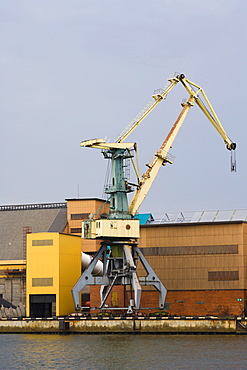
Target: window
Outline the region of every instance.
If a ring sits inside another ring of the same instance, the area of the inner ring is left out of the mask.
[[[212,245],[208,246],[191,246],[169,247],[152,247],[140,248],[143,254],[147,256],[158,255],[166,256],[187,255],[197,255],[220,254],[238,254],[238,245]]]
[[[165,302],[164,305],[164,310],[170,310],[170,302]]]
[[[33,287],[42,286],[53,286],[53,278],[51,277],[47,278],[32,278],[32,285]]]
[[[53,240],[51,239],[47,239],[45,240],[32,240],[32,246],[52,246],[53,244]]]
[[[89,219],[89,217],[90,213],[79,213],[77,214],[71,214],[71,220],[76,220]]]
[[[30,303],[43,303],[52,302],[56,302],[56,295],[54,294],[39,294],[35,295],[30,295]]]
[[[82,233],[82,228],[71,228],[70,231],[72,233]]]
[[[239,280],[239,271],[208,271],[208,281],[226,281],[235,280]]]

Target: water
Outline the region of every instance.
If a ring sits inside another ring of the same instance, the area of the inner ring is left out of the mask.
[[[63,335],[21,334],[0,334],[0,370],[19,369],[45,369],[118,370],[177,369],[247,369],[247,336],[227,335],[104,335]]]

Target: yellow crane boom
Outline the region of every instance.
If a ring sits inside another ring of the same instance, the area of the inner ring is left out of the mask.
[[[200,108],[219,133],[223,139],[226,144],[228,150],[235,150],[236,146],[236,143],[233,143],[227,135],[220,122],[207,96],[202,87],[201,87],[185,78],[186,77],[182,74],[178,77],[179,79],[189,94],[195,98],[195,102]],[[199,97],[199,93],[201,93],[207,105],[207,107]],[[192,86],[193,86],[197,89],[195,92]]]
[[[162,165],[166,165],[168,163],[172,163],[168,152],[172,145],[191,107],[194,103],[195,97],[190,97],[187,102],[183,106],[183,108],[180,114],[160,148],[155,154],[155,157],[152,163],[148,165],[149,168],[143,176],[133,197],[129,205],[129,213],[134,217],[136,213],[151,187]]]
[[[116,142],[123,142],[133,131],[147,116],[163,99],[165,99],[168,94],[179,81],[179,76],[175,76],[175,73],[173,77],[172,75],[168,80],[168,83],[162,88],[155,90],[153,95],[152,96],[153,99],[149,102],[146,106],[130,123],[116,139]]]
[[[175,82],[180,81],[183,85],[189,94],[189,98],[185,104],[182,104],[183,108],[180,114],[160,148],[155,154],[155,157],[152,163],[148,165],[149,168],[139,181],[137,188],[129,205],[129,213],[134,217],[146,196],[152,185],[152,184],[156,177],[161,166],[172,162],[169,158],[169,151],[179,131],[190,108],[196,103],[216,129],[223,139],[228,150],[235,150],[236,146],[227,135],[220,122],[207,96],[201,87],[185,78],[184,74],[180,74],[174,80],[174,85],[175,87]],[[231,168],[232,172],[236,170],[235,163],[232,162]],[[205,104],[198,95],[201,93],[205,101]],[[132,131],[136,127],[133,124]]]

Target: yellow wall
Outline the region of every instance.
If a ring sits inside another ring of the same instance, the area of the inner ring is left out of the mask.
[[[60,260],[59,267],[59,302],[58,300],[59,308],[59,315],[63,315],[68,314],[74,311],[75,309],[73,300],[71,290],[81,275],[81,236],[73,236],[60,234],[60,252],[59,256]]]
[[[71,292],[73,286],[81,275],[81,239],[80,237],[56,233],[35,233],[27,235],[27,265],[26,288],[27,297],[26,302],[26,308],[27,316],[30,316],[29,296],[33,294],[56,294],[56,316],[66,315],[74,311],[74,305]],[[52,286],[33,286],[33,279],[42,279],[47,279],[48,278],[53,279]],[[49,244],[49,242],[42,242],[52,240],[52,245],[33,245],[33,241],[36,244]]]

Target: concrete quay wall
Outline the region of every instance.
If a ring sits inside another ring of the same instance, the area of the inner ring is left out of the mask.
[[[223,334],[247,334],[247,318],[228,319],[212,318],[199,319],[191,318],[161,318],[157,319],[145,318],[116,318],[112,319],[106,318],[99,319],[95,318],[90,319],[80,318],[69,318],[33,319],[29,318],[13,319],[4,319],[0,320],[0,333],[58,333],[98,334],[115,333],[164,334]]]

